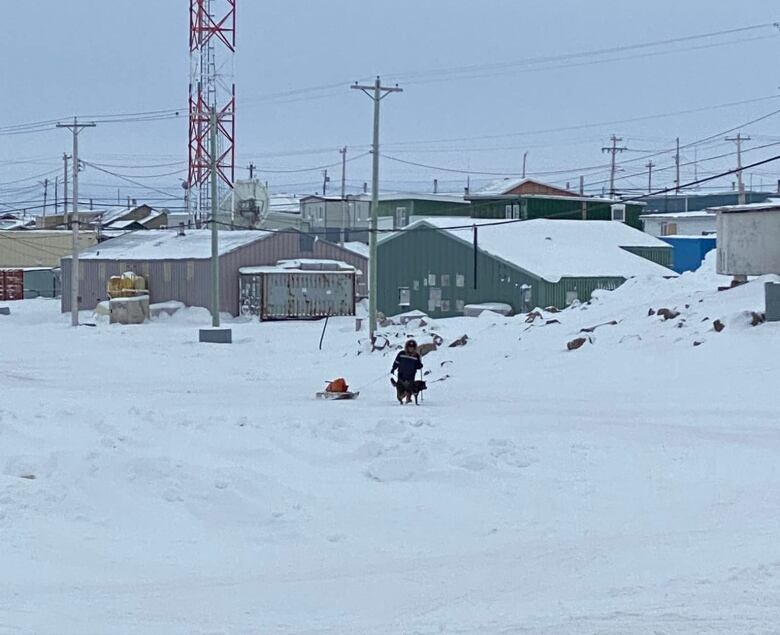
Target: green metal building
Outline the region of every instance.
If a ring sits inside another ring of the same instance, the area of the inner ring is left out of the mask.
[[[455,217],[422,220],[380,241],[378,248],[378,310],[388,316],[411,310],[420,310],[433,317],[451,317],[463,315],[465,305],[492,302],[509,304],[516,313],[549,306],[563,308],[575,301],[587,301],[596,289],[614,290],[629,277],[644,275],[675,277],[675,273],[667,268],[672,262],[672,249],[668,244],[622,223],[611,221],[584,223],[580,221],[536,220],[497,225],[487,220],[471,220]]]
[[[449,194],[380,194],[378,212],[380,227],[396,229],[427,217],[438,217],[445,216],[450,217],[459,216],[468,217],[471,213],[471,205],[461,196]]]
[[[473,194],[467,194],[466,199],[471,203],[471,216],[475,218],[506,219],[517,219],[528,220],[542,218],[572,220],[619,220],[638,229],[643,229],[639,216],[644,213],[645,204],[638,202],[626,202],[614,199],[578,195],[566,189],[553,186],[531,179],[500,180]]]

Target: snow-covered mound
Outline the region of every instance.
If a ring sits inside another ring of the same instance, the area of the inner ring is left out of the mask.
[[[53,300],[13,302],[11,316],[0,316],[0,633],[237,633],[398,634],[773,632],[779,620],[780,544],[777,540],[780,431],[777,427],[780,326],[753,322],[763,311],[763,279],[725,292],[709,260],[701,271],[664,281],[637,279],[566,311],[432,321],[422,317],[381,328],[387,345],[374,352],[352,319],[331,319],[319,351],[323,323],[232,322],[233,346],[198,345],[196,328],[211,323],[205,310],[186,309],[139,326],[112,325],[83,314],[95,326],[71,329]],[[424,356],[429,388],[420,407],[396,405],[388,377],[392,356],[408,336],[437,346]],[[362,394],[353,402],[318,402],[313,394],[338,375]],[[587,342],[572,351],[566,345],[581,336]]]

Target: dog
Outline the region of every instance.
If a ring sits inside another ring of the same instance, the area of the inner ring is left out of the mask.
[[[401,382],[391,377],[391,383],[396,389],[398,402],[402,404],[409,403],[414,399],[415,405],[419,405],[418,397],[427,387],[426,382],[421,380],[414,380],[411,382]]]

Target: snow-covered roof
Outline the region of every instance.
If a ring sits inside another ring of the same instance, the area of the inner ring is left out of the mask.
[[[379,201],[384,202],[408,200],[417,200],[447,203],[462,204],[466,205],[470,202],[465,200],[463,194],[453,193],[422,193],[400,192],[385,192],[379,194]],[[358,197],[364,200],[371,200],[371,193],[367,194],[362,194]]]
[[[254,266],[242,267],[238,270],[241,274],[280,273],[307,273],[328,274],[355,273],[357,270],[352,266],[342,261],[318,259],[298,259],[296,260],[283,260],[272,266]]]
[[[341,246],[345,249],[351,252],[363,257],[368,258],[369,254],[369,245],[361,242],[346,242]]]
[[[644,214],[639,217],[643,220],[649,219],[668,220],[681,220],[699,218],[710,218],[715,219],[716,215],[714,211],[703,210],[699,211],[694,211],[674,213],[664,213]]]
[[[472,224],[478,227],[478,248],[483,252],[520,268],[533,275],[554,283],[565,277],[629,277],[650,275],[671,277],[677,275],[666,267],[626,251],[623,247],[657,247],[670,249],[669,244],[617,221],[595,221],[539,219],[524,221],[504,222],[487,219],[465,219],[456,217],[426,218],[411,224],[407,229],[425,226],[435,227],[471,245],[473,240]],[[398,232],[381,242],[396,238],[402,233]]]
[[[152,230],[129,233],[94,246],[80,253],[79,258],[83,260],[173,260],[206,259],[211,257],[211,231],[207,229],[186,230],[184,236],[179,236],[177,230]],[[219,236],[219,254],[221,255],[270,236],[269,232],[255,231],[220,231]]]
[[[271,212],[290,213],[300,213],[300,198],[294,195],[280,194],[276,194],[269,197],[269,209]]]
[[[769,211],[771,210],[780,211],[780,198],[771,198],[766,201],[758,203],[717,207],[710,209],[714,212],[732,213],[739,212]]]
[[[478,196],[498,196],[506,194],[509,191],[528,183],[550,188],[564,192],[569,191],[565,188],[545,183],[536,179],[524,177],[517,177],[511,178],[507,177],[500,179],[494,180],[474,193]],[[573,191],[571,195],[576,195]]]

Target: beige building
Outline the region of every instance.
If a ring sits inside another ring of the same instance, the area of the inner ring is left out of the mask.
[[[71,254],[72,246],[72,232],[64,230],[15,230],[13,231],[0,231],[0,268],[59,267],[61,258]],[[85,249],[97,244],[96,232],[80,232],[80,249]]]

